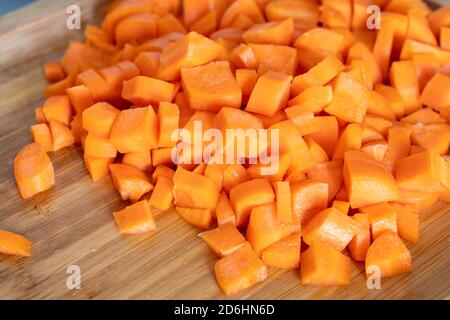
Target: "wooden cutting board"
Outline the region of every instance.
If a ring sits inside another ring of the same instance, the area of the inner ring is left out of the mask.
[[[34,121],[34,108],[44,102],[43,90],[46,84],[42,71],[43,62],[59,58],[71,39],[81,39],[81,31],[68,30],[65,26],[67,5],[74,4],[73,0],[43,0],[0,18],[0,228],[25,235],[33,241],[33,256],[27,259],[0,255],[0,299],[226,299],[215,283],[213,269],[216,258],[197,236],[199,231],[186,223],[173,210],[155,213],[158,229],[156,233],[137,236],[120,235],[113,221],[112,212],[125,206],[114,189],[109,177],[93,184],[84,167],[80,148],[71,148],[51,155],[56,171],[56,187],[27,201],[23,200],[16,190],[13,173],[13,160],[18,151],[31,141],[29,127]],[[439,203],[433,209],[421,214],[421,239],[417,245],[409,245],[413,259],[413,273],[383,280],[381,290],[367,290],[362,264],[353,262],[352,271],[352,284],[345,288],[300,286],[298,271],[270,270],[268,280],[231,298],[275,299],[449,299],[450,289],[449,275],[450,255],[448,242],[450,211],[450,205]],[[97,21],[102,18],[107,1],[82,0],[74,2],[81,6],[83,23]],[[68,268],[73,264],[81,269],[81,289],[69,290],[66,285]]]

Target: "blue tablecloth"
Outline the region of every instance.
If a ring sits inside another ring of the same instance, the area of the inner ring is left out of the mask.
[[[0,15],[2,15],[14,10],[15,10],[30,3],[35,1],[37,0],[0,0]]]

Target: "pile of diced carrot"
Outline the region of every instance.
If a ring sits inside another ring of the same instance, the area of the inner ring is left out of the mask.
[[[301,283],[311,285],[349,285],[351,259],[365,262],[367,274],[373,266],[378,267],[382,278],[412,271],[411,256],[403,241],[415,243],[419,240],[419,212],[431,208],[437,200],[450,201],[450,159],[447,155],[450,141],[450,7],[433,11],[421,0],[120,0],[115,0],[100,27],[88,25],[85,30],[85,43],[72,42],[61,61],[45,64],[45,75],[51,84],[44,90],[48,100],[35,111],[37,124],[30,126],[34,143],[25,147],[16,158],[14,166],[18,189],[25,199],[54,185],[53,167],[47,154],[76,144],[82,144],[86,167],[94,182],[110,174],[120,197],[132,203],[113,215],[121,233],[135,234],[155,230],[154,209],[166,210],[174,206],[177,213],[195,227],[206,230],[199,235],[219,258],[215,266],[216,281],[224,293],[233,294],[265,280],[268,267],[300,270]],[[173,163],[171,153],[177,142],[172,133],[181,127],[193,133],[196,120],[204,129],[258,129],[278,130],[280,141],[278,171],[264,176],[264,163]],[[31,254],[30,242],[18,236],[0,231],[0,252],[22,255]],[[368,29],[367,20],[373,18],[366,8],[374,2],[382,8],[379,29]]]

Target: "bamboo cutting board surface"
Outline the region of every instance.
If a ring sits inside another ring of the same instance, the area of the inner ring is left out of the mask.
[[[67,6],[74,3],[81,6],[83,23],[97,21],[103,17],[106,1],[42,0],[34,4],[0,18],[0,228],[24,235],[33,241],[33,256],[27,259],[0,255],[0,299],[244,299],[445,299],[450,297],[450,256],[448,240],[449,231],[450,205],[439,203],[433,209],[421,214],[421,241],[415,245],[408,244],[413,258],[413,273],[382,280],[382,290],[367,290],[363,264],[352,262],[352,285],[343,288],[301,286],[298,271],[270,270],[266,281],[236,296],[225,297],[216,286],[213,270],[216,258],[197,236],[199,231],[186,223],[173,210],[155,213],[158,229],[157,233],[135,236],[119,235],[111,214],[127,205],[119,197],[109,177],[93,184],[84,166],[80,148],[71,148],[50,155],[56,171],[56,187],[27,201],[21,198],[16,189],[13,173],[13,160],[18,151],[31,141],[29,127],[34,121],[34,108],[44,102],[43,90],[46,84],[42,70],[43,62],[60,57],[71,39],[81,39],[81,32],[68,30],[65,26]],[[81,271],[81,290],[70,290],[66,287],[67,267],[77,265]]]

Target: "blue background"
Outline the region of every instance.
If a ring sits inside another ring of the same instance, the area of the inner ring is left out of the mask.
[[[17,9],[21,7],[30,3],[34,2],[36,0],[0,0],[0,15],[2,15],[9,12]]]

